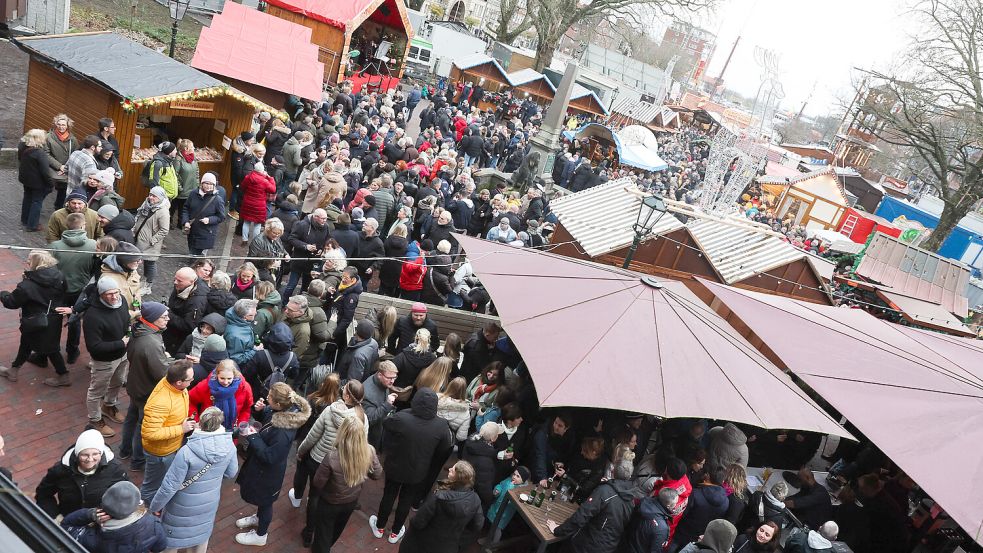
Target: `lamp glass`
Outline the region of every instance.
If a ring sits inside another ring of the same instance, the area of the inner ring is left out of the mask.
[[[190,0],[169,0],[168,5],[171,18],[176,21],[182,21],[190,4]]]
[[[639,210],[636,223],[636,227],[646,233],[651,232],[656,223],[667,210],[665,202],[661,197],[653,195],[643,197]]]

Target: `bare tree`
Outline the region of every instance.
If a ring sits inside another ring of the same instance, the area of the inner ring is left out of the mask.
[[[632,7],[648,6],[667,13],[677,10],[696,10],[709,7],[715,4],[716,0],[594,0],[588,3],[581,0],[528,0],[528,10],[531,14],[532,24],[536,29],[538,41],[534,68],[540,72],[549,65],[562,37],[572,25],[597,16],[606,16],[633,17]]]
[[[527,0],[501,0],[499,11],[495,20],[486,24],[486,29],[494,36],[496,40],[505,44],[510,44],[518,37],[532,27],[531,13],[527,5]]]
[[[922,167],[919,178],[933,188],[945,205],[938,225],[922,246],[936,252],[958,223],[983,198],[983,65],[983,4],[976,0],[921,0],[912,11],[924,24],[924,28],[909,49],[900,68],[889,73],[872,72],[872,77],[881,84],[873,88],[878,96],[866,103],[885,124],[877,137],[888,143],[910,149],[918,166]]]

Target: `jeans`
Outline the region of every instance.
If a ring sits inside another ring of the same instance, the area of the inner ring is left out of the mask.
[[[162,482],[170,466],[174,459],[176,452],[163,456],[159,456],[147,453],[144,475],[144,479],[140,489],[141,497],[145,505],[150,505]]]
[[[464,165],[465,167],[469,167],[475,162],[478,160],[478,157],[473,157],[466,153],[464,155]]]
[[[262,536],[266,535],[273,518],[273,503],[269,503],[258,507],[257,510],[258,525],[256,531],[257,535]]]
[[[54,210],[57,210],[63,208],[66,201],[67,195],[67,180],[65,181],[55,181],[55,189],[56,195],[53,206]]]
[[[158,272],[157,269],[157,261],[151,261],[145,259],[142,264],[144,269],[144,278],[147,284],[152,284],[156,277]]]
[[[315,519],[314,538],[311,550],[315,553],[330,553],[331,547],[340,537],[357,505],[357,501],[344,504],[331,504],[321,500],[318,504]]]
[[[391,531],[398,534],[404,523],[410,510],[418,495],[419,483],[407,484],[391,480],[387,477],[385,481],[384,493],[379,506],[376,525],[378,529],[383,529],[392,511],[393,504],[396,503],[396,509]],[[377,526],[381,524],[382,528]]]
[[[229,203],[229,209],[232,211],[238,211],[241,204],[241,193],[239,185],[234,185],[230,198]]]
[[[487,167],[490,168],[495,169],[497,168],[500,157],[497,155],[490,157],[490,159]]]
[[[81,318],[77,318],[73,321],[70,320],[67,329],[66,353],[70,355],[79,352],[81,337]],[[63,305],[67,307],[74,307],[81,292],[67,294],[64,299]]]
[[[292,270],[289,275],[288,282],[281,297],[283,298],[283,306],[287,302],[300,282],[302,291],[306,289],[312,279],[310,274],[310,270],[306,262],[302,262],[303,268],[304,269],[303,273]]]
[[[131,462],[131,466],[138,467],[144,465],[145,461],[145,457],[142,445],[142,438],[141,433],[137,430],[142,427],[143,415],[145,402],[139,401],[131,397],[128,409],[122,427],[122,438],[119,452],[121,456],[132,456]]]
[[[39,226],[43,200],[46,194],[44,191],[36,190],[26,189],[25,187],[21,213],[21,222],[25,227],[33,229]]]
[[[249,241],[259,235],[263,227],[263,223],[258,223],[247,221],[243,221],[242,230],[242,236],[244,241]]]
[[[89,366],[91,371],[90,382],[86,397],[86,405],[90,422],[97,422],[103,419],[101,409],[102,404],[109,406],[116,406],[119,392],[126,378],[128,367],[128,358],[124,355],[118,359],[107,361],[90,360]]]

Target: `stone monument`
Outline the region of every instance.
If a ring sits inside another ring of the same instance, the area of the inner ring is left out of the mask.
[[[552,191],[553,185],[552,172],[555,160],[560,144],[560,136],[564,128],[563,124],[576,80],[579,68],[576,60],[571,60],[567,66],[553,100],[543,118],[540,130],[536,136],[531,139],[531,152],[539,152],[541,160],[536,173],[545,183],[547,197]]]

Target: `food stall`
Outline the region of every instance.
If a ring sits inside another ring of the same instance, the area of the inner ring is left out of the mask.
[[[256,100],[204,73],[117,34],[108,32],[18,38],[15,44],[30,55],[25,128],[49,129],[54,114],[67,113],[75,122],[74,133],[79,138],[96,133],[99,118],[111,117],[116,125],[116,138],[120,146],[119,157],[123,177],[116,183],[117,191],[126,198],[125,207],[134,208],[140,205],[147,193],[140,176],[144,163],[156,153],[155,145],[165,140],[189,139],[194,143],[201,172],[214,171],[223,186],[230,187],[230,167],[228,152],[234,137],[251,128],[254,113],[262,110],[285,119],[287,114]]]
[[[553,84],[543,74],[529,68],[506,75],[514,89],[514,96],[519,97],[527,96],[532,100],[539,105],[545,108],[554,100],[556,90]]]
[[[508,75],[495,59],[482,53],[473,53],[455,60],[449,77],[453,83],[465,82],[472,85],[479,84],[485,91],[500,92],[511,86]],[[478,103],[477,107],[482,110],[491,109],[497,109],[498,105],[494,102],[483,100]]]
[[[583,114],[596,118],[606,117],[609,112],[595,92],[586,87],[575,83],[568,108],[568,113]]]

